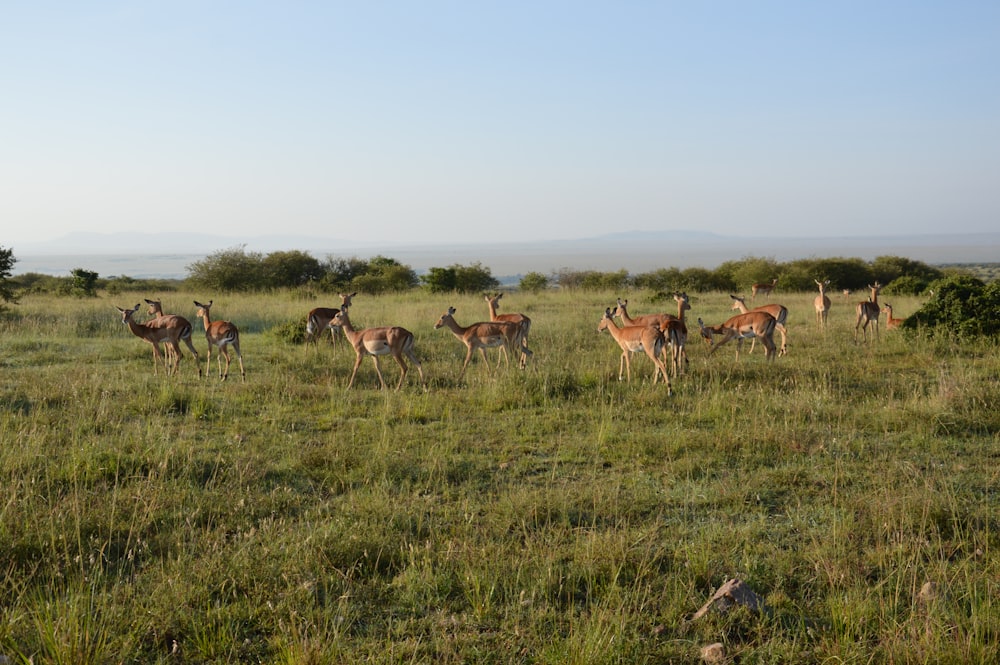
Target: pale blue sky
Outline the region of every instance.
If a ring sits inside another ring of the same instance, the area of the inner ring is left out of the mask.
[[[1000,2],[723,1],[715,2],[437,2],[69,1],[0,3],[0,246],[57,238],[70,231],[192,231],[247,237],[276,233],[317,235],[350,241],[453,242],[587,237],[628,230],[702,229],[728,235],[812,236],[995,231],[1000,225]]]

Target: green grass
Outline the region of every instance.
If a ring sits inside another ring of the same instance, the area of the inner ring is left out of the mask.
[[[55,663],[647,663],[696,662],[700,647],[720,640],[735,663],[992,662],[1000,658],[999,558],[996,553],[1000,448],[1000,352],[995,342],[881,333],[879,342],[854,345],[854,303],[835,298],[827,332],[815,326],[811,294],[774,294],[789,310],[789,354],[767,365],[760,349],[735,361],[732,344],[709,358],[693,322],[719,323],[730,315],[728,294],[691,294],[689,372],[674,381],[675,396],[649,383],[653,368],[645,357],[634,358],[632,384],[617,382],[619,350],[609,335],[595,332],[605,307],[628,295],[633,316],[651,312],[647,294],[547,293],[506,295],[503,306],[533,318],[529,368],[487,369],[477,357],[458,383],[464,346],[434,323],[450,305],[463,325],[489,317],[482,296],[357,296],[351,315],[356,327],[398,324],[413,330],[431,389],[423,393],[414,370],[400,392],[382,392],[367,358],[352,391],[344,390],[355,356],[347,346],[287,344],[280,334],[319,304],[286,295],[169,294],[163,308],[191,319],[202,360],[206,346],[192,300],[214,298],[213,316],[239,325],[248,379],[198,379],[187,351],[180,376],[153,376],[150,347],[127,332],[115,310],[158,294],[128,294],[89,300],[28,296],[0,322],[0,460],[6,488],[0,514],[0,651],[14,662]],[[744,579],[769,605],[764,615],[743,611],[689,618],[730,576]],[[920,307],[916,298],[893,297],[898,318]],[[926,581],[940,590],[930,601],[917,597]],[[382,369],[391,387],[399,369],[388,359]]]

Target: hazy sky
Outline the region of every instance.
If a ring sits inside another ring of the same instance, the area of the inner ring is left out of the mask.
[[[627,230],[703,229],[731,235],[799,236],[994,231],[1000,228],[1000,1],[740,1],[703,2],[473,1],[271,2],[212,0],[46,1],[0,4],[0,246],[50,239],[72,231],[192,231],[251,237],[275,233],[309,234],[353,241],[515,241],[592,236]]]

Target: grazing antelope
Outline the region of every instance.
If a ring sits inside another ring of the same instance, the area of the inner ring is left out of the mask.
[[[769,296],[776,287],[779,278],[774,278],[771,283],[756,283],[751,286],[752,295],[751,296],[751,300],[753,301],[759,293],[763,296]]]
[[[881,311],[887,314],[886,325],[886,329],[889,330],[897,329],[901,326],[905,319],[897,318],[893,318],[893,308],[891,304],[885,303],[882,308]]]
[[[864,342],[868,341],[868,324],[872,323],[875,339],[879,339],[879,325],[880,307],[877,301],[877,297],[881,288],[881,286],[877,280],[874,285],[867,286],[871,292],[869,300],[857,303],[856,309],[857,317],[854,340],[856,344],[859,326],[862,330]]]
[[[173,327],[160,327],[134,322],[133,315],[141,308],[138,302],[133,309],[116,308],[121,315],[122,322],[127,325],[133,334],[152,346],[154,365],[154,376],[158,371],[158,366],[162,363],[168,376],[173,372],[178,374],[182,356],[179,344],[180,335],[184,332],[181,328]],[[166,349],[166,359],[161,355],[160,348],[162,342]],[[171,364],[167,365],[167,359],[171,359]]]
[[[828,317],[828,313],[831,307],[831,300],[825,293],[825,288],[830,284],[830,280],[826,280],[822,282],[818,280],[814,280],[819,289],[819,294],[814,300],[814,306],[816,314],[817,323],[823,328],[827,327]]]
[[[522,349],[520,360],[520,367],[525,368],[528,356],[522,350],[527,347],[531,323],[531,319],[524,314],[516,313],[497,314],[497,309],[499,302],[504,293],[498,293],[492,296],[487,294],[484,296],[489,308],[490,318],[491,322],[508,322],[517,324],[520,328],[519,335],[516,346]],[[501,347],[502,353],[506,354],[506,347]]]
[[[213,346],[218,348],[219,355],[217,361],[221,380],[227,380],[231,359],[226,347],[231,345],[238,359],[242,379],[245,383],[245,372],[239,342],[239,333],[237,327],[229,321],[210,321],[210,309],[214,301],[210,299],[210,303],[204,304],[194,300],[194,304],[198,307],[197,316],[202,318],[206,334],[208,345],[206,371],[206,377],[210,370],[211,350]],[[222,368],[222,356],[226,361],[225,372]]]
[[[653,378],[654,385],[661,374],[667,387],[668,396],[672,394],[672,385],[665,365],[661,358],[664,348],[667,343],[662,330],[654,325],[630,325],[619,328],[614,321],[615,313],[609,308],[608,307],[598,325],[597,332],[601,332],[607,329],[622,350],[619,373],[619,381],[622,381],[623,371],[629,382],[631,381],[630,360],[633,353],[643,352],[651,359],[655,366]]]
[[[734,302],[731,309],[740,311],[743,315],[752,312],[766,312],[775,318],[776,324],[775,328],[781,334],[781,346],[779,351],[779,355],[783,355],[787,353],[787,337],[785,324],[787,319],[788,312],[787,308],[779,304],[770,304],[758,307],[751,310],[746,306],[744,298],[739,296],[729,295]],[[751,348],[749,352],[752,353],[755,347],[756,339],[754,338],[751,343]]]
[[[482,322],[474,323],[466,327],[460,326],[454,319],[455,308],[449,307],[446,313],[441,316],[435,325],[435,329],[446,327],[468,348],[458,380],[461,380],[471,360],[475,350],[480,350],[484,363],[489,367],[486,352],[487,348],[504,348],[513,353],[515,346],[521,340],[520,352],[527,357],[533,354],[523,342],[520,325],[514,323],[501,321]]]
[[[179,315],[167,315],[163,313],[161,301],[156,300],[144,299],[148,306],[147,314],[155,317],[144,324],[151,327],[178,328],[178,339],[185,343],[195,358],[198,374],[201,379],[200,357],[192,341],[193,326],[187,319]],[[169,345],[164,348],[168,354],[172,353],[172,349]]]
[[[332,321],[340,309],[336,308],[314,308],[307,315],[306,335],[305,340],[307,343],[311,341],[318,342],[319,337],[325,329],[329,328],[331,333],[331,341],[335,346],[336,342],[336,336],[339,331],[339,327],[333,324]],[[352,304],[352,299],[356,292],[349,294],[338,294],[341,299],[341,308],[348,307]]]
[[[415,343],[414,335],[407,329],[396,326],[376,327],[357,330],[352,326],[349,317],[349,304],[344,304],[333,318],[333,324],[341,328],[345,336],[356,352],[356,359],[347,389],[352,387],[359,368],[365,356],[371,356],[382,388],[387,389],[380,367],[379,356],[391,355],[401,368],[401,374],[395,390],[400,389],[408,372],[408,368],[403,357],[407,357],[417,369],[423,389],[428,390],[420,361],[416,357],[414,349]]]
[[[777,323],[775,318],[767,312],[761,311],[752,311],[747,313],[734,316],[718,326],[706,326],[700,317],[698,321],[702,336],[711,347],[710,356],[719,348],[733,339],[737,339],[736,358],[738,360],[741,347],[745,338],[760,338],[765,348],[765,359],[773,361],[776,352],[773,335]],[[721,341],[715,342],[716,335],[722,337]]]

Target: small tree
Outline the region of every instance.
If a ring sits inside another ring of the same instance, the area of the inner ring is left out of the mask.
[[[76,268],[71,271],[72,286],[71,284],[71,293],[78,297],[96,297],[96,286],[99,275],[97,272],[89,271],[82,268]]]
[[[421,276],[421,281],[431,293],[449,293],[455,291],[456,285],[456,272],[454,267],[445,268],[437,267],[431,267],[426,274]]]
[[[265,286],[263,274],[263,256],[258,253],[246,253],[243,246],[218,251],[199,261],[195,262],[188,266],[188,278],[194,285],[213,291],[255,291]]]
[[[0,299],[5,303],[17,303],[13,287],[9,279],[11,277],[13,267],[16,262],[12,249],[0,247]],[[4,308],[0,306],[0,311]]]
[[[519,283],[519,290],[536,293],[545,290],[549,287],[549,279],[544,274],[537,272],[529,272],[522,277]]]
[[[297,251],[281,251],[269,253],[262,261],[261,267],[263,275],[264,285],[269,288],[280,288],[300,286],[319,279],[323,276],[322,266],[319,261],[307,253],[295,250]]]
[[[420,279],[432,293],[443,293],[455,291],[466,293],[484,292],[499,288],[500,284],[492,275],[490,269],[477,262],[468,266],[455,264],[446,268],[433,267]]]

